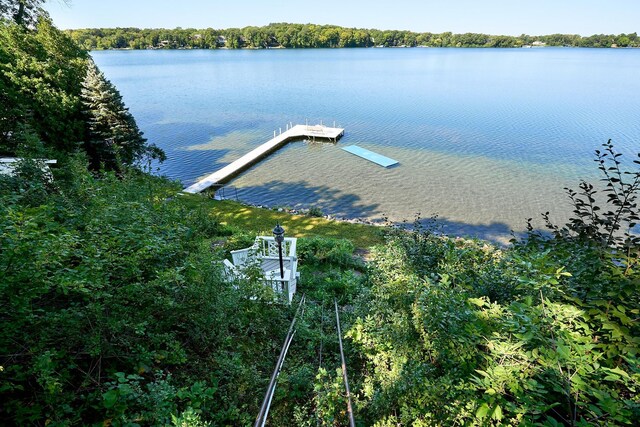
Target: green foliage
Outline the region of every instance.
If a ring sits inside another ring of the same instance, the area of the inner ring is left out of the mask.
[[[483,273],[478,277],[472,266],[443,274],[445,263],[435,267],[433,277],[424,277],[395,263],[378,262],[371,273],[372,293],[363,297],[360,319],[349,334],[367,356],[366,371],[360,390],[364,397],[361,408],[371,421],[388,419],[395,413],[401,424],[482,424],[486,422],[524,424],[555,421],[562,423],[589,423],[605,417],[611,425],[624,424],[636,418],[640,407],[636,392],[639,377],[633,375],[637,367],[638,340],[637,301],[629,299],[629,290],[621,295],[613,291],[594,294],[595,301],[585,301],[568,294],[577,278],[561,269],[549,257],[523,266],[521,254],[512,257],[508,251],[497,264],[504,273],[518,272],[519,276],[502,278],[502,287],[516,286],[511,301],[493,302],[486,296]],[[394,259],[403,249],[394,241],[381,255]],[[473,256],[478,262],[486,257],[484,251],[475,249]],[[448,250],[459,254],[462,248],[452,247]],[[609,277],[611,285],[621,280]],[[606,269],[616,268],[610,263]],[[490,277],[500,279],[493,272]]]
[[[161,155],[146,144],[115,88],[87,60],[87,54],[43,18],[35,29],[3,22],[0,26],[0,88],[0,152],[41,157],[65,153],[53,181],[36,161],[21,162],[14,177],[0,177],[0,421],[3,425],[250,425],[255,418],[293,308],[273,302],[272,293],[256,277],[225,283],[218,261],[232,249],[250,246],[256,233],[268,233],[277,221],[299,239],[298,251],[303,279],[297,289],[309,298],[275,394],[269,420],[271,424],[343,425],[346,414],[331,301],[339,298],[343,328],[349,332],[345,346],[357,420],[363,425],[630,425],[640,418],[640,294],[637,192],[640,174],[629,167],[609,142],[596,157],[603,179],[601,187],[581,182],[579,191],[567,190],[576,216],[564,227],[549,223],[551,236],[533,232],[509,248],[497,248],[484,242],[440,236],[433,227],[421,228],[419,217],[411,230],[390,230],[366,267],[353,257],[354,247],[382,241],[382,233],[371,228],[185,196],[177,197],[178,185],[127,167],[146,155]],[[359,30],[328,26],[271,24],[268,30],[252,27],[224,32],[185,30],[109,30],[98,38],[101,47],[127,47],[133,33],[137,49],[149,45],[215,47],[224,35],[229,46],[346,47],[377,45],[506,45],[532,42],[528,35],[519,38]],[[540,38],[551,44],[583,44],[580,37],[556,35]],[[88,161],[119,171],[94,176],[87,172]],[[635,34],[613,39],[621,45],[638,44]],[[72,33],[87,46],[94,42],[85,30]],[[84,141],[91,157],[74,154]],[[604,35],[588,43],[612,44]],[[1,3],[0,13],[11,13],[7,2]]]
[[[348,333],[365,357],[358,382],[360,392],[359,411],[371,425],[594,425],[631,425],[640,417],[638,358],[640,351],[640,279],[637,268],[638,239],[630,230],[636,220],[637,172],[622,172],[623,161],[609,143],[595,156],[604,178],[606,199],[597,199],[591,185],[582,183],[583,195],[568,191],[577,215],[564,227],[550,225],[555,234],[548,237],[532,231],[527,239],[501,250],[479,242],[437,236],[431,229],[391,232],[388,244],[376,251],[368,276],[370,291],[362,294],[356,310],[359,318]]]
[[[179,417],[172,415],[172,425],[176,427],[207,427],[211,425],[210,423],[202,421],[200,415],[195,411],[191,408],[187,408]]]
[[[384,242],[383,236],[384,232],[382,227],[359,224],[353,224],[322,218],[311,217],[304,215],[291,215],[285,212],[279,212],[275,210],[252,207],[233,201],[228,200],[220,201],[207,199],[201,196],[183,196],[184,203],[188,204],[194,209],[207,209],[222,224],[230,226],[240,232],[264,235],[271,235],[273,228],[277,222],[285,228],[286,236],[301,238],[320,236],[337,239],[346,239],[350,241],[358,248],[363,249]]]
[[[0,19],[13,20],[17,25],[28,26],[34,25],[37,21],[37,18],[46,14],[40,7],[44,0],[0,0]]]
[[[324,214],[320,208],[316,207],[311,207],[306,214],[312,217],[323,217],[324,215]]]
[[[585,37],[574,35],[557,34],[536,36],[523,35],[519,36],[492,35],[472,33],[456,34],[449,32],[437,33],[348,28],[331,25],[280,23],[273,23],[262,27],[231,28],[216,30],[210,28],[204,29],[183,28],[167,29],[111,28],[68,30],[69,35],[86,49],[175,49],[184,48],[213,49],[224,47],[231,49],[246,48],[260,49],[277,47],[292,48],[346,48],[379,46],[390,47],[413,47],[417,46],[440,47],[478,47],[501,48],[519,47],[537,42],[542,42],[549,46],[596,47],[610,47],[615,44],[622,47],[639,46],[640,42],[636,33],[615,35],[596,35]]]
[[[219,268],[211,259],[210,238],[218,238],[215,226],[201,226],[201,214],[188,209],[179,198],[169,198],[179,189],[173,184],[132,170],[119,178],[106,173],[99,181],[87,173],[82,159],[72,161],[65,174],[57,176],[58,190],[42,192],[37,198],[24,196],[32,190],[26,175],[21,177],[24,194],[9,187],[0,194],[0,318],[4,327],[0,332],[1,400],[0,419],[9,424],[50,423],[88,424],[106,421],[120,425],[130,423],[159,425],[197,420],[219,424],[243,424],[255,414],[261,395],[260,387],[271,368],[277,349],[273,339],[284,326],[288,312],[280,306],[253,301],[249,290],[235,289],[222,280]],[[41,185],[36,176],[31,186]]]
[[[25,132],[35,134],[49,150],[74,151],[84,135],[84,125],[79,113],[80,83],[85,73],[87,53],[82,50],[68,37],[55,28],[49,20],[42,18],[34,31],[15,24],[0,24],[0,86],[6,89],[1,92],[7,108],[0,113],[0,151],[11,154],[26,150],[22,145]]]
[[[21,161],[16,162],[12,175],[0,175],[0,194],[13,194],[12,199],[18,201],[22,204],[33,207],[39,206],[45,201],[49,194],[56,191],[56,187],[53,181],[51,173],[43,162],[25,159]]]
[[[333,267],[350,268],[355,268],[362,267],[362,264],[355,259],[353,255],[355,248],[351,241],[344,239],[338,239],[318,237],[311,237],[309,238],[303,238],[298,241],[298,256],[301,263],[311,266],[329,265]]]
[[[41,16],[33,28],[7,22],[0,22],[0,101],[4,108],[0,110],[0,154],[33,158],[62,158],[83,148],[88,154],[95,170],[99,169],[101,164],[108,169],[117,170],[123,165],[130,165],[153,158],[164,160],[164,152],[151,144],[147,144],[133,118],[125,107],[118,92],[97,69],[86,52],[68,36],[56,28],[46,16]],[[23,1],[15,3],[28,4],[40,2]]]
[[[236,250],[250,247],[254,244],[256,236],[255,234],[239,231],[237,231],[230,236],[226,241],[224,247],[226,251]]]
[[[582,181],[579,186],[579,192],[565,188],[574,207],[574,216],[566,226],[560,227],[551,223],[548,213],[543,215],[549,228],[558,241],[577,240],[603,248],[614,248],[624,257],[623,261],[629,270],[638,263],[640,240],[636,227],[640,221],[640,209],[637,202],[637,194],[640,189],[640,171],[625,170],[621,160],[622,154],[615,151],[610,139],[604,146],[604,151],[596,150],[596,161],[603,176],[604,187],[601,191],[606,200],[597,200],[598,192],[593,184]],[[632,162],[640,166],[640,153],[637,159]],[[542,237],[537,234],[531,237],[539,241]]]
[[[325,426],[334,426],[347,425],[349,421],[346,409],[344,394],[344,384],[342,372],[340,368],[336,369],[332,376],[325,368],[319,368],[314,387],[315,396],[314,400],[316,411],[316,416],[319,421],[318,425]]]
[[[298,288],[308,299],[274,397],[269,419],[276,426],[293,420],[300,425],[341,425],[346,413],[332,303],[334,296],[340,300],[350,381],[357,421],[364,425],[630,425],[640,416],[640,325],[640,296],[635,237],[606,218],[618,218],[618,224],[632,224],[635,186],[606,178],[618,164],[610,166],[603,166],[606,179],[621,198],[607,198],[618,209],[604,209],[602,227],[587,227],[596,216],[580,216],[548,237],[534,232],[509,248],[497,248],[485,242],[443,236],[419,218],[411,229],[389,229],[385,245],[376,248],[367,267],[353,259],[354,244],[346,240],[318,237],[299,239],[298,252],[303,279]],[[24,162],[17,176],[2,179],[0,198],[0,315],[1,419],[6,424],[219,425],[250,425],[257,412],[293,308],[274,303],[256,277],[230,284],[224,282],[216,260],[229,250],[251,245],[256,233],[222,224],[216,205],[195,205],[191,197],[175,197],[178,186],[133,169],[93,176],[87,172],[86,159],[77,155],[55,172],[54,187],[34,162]],[[585,207],[574,194],[577,213]]]
[[[350,303],[359,290],[362,284],[358,273],[366,268],[364,263],[354,256],[354,244],[346,239],[337,239],[318,237],[298,239],[298,246],[299,267],[303,279],[303,285],[301,289],[310,299],[329,303],[336,297],[344,304]]]

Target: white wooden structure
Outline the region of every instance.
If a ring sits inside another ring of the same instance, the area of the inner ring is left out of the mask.
[[[291,302],[300,276],[297,270],[297,259],[296,252],[297,238],[285,238],[282,244],[283,274],[281,278],[278,245],[274,237],[264,236],[258,236],[251,247],[230,252],[234,263],[224,260],[225,272],[228,278],[242,277],[246,268],[257,266],[262,270],[265,283],[272,287],[274,291],[287,297],[289,303]]]

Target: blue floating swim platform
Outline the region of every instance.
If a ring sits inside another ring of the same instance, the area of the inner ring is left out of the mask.
[[[382,155],[360,147],[353,145],[345,147],[342,147],[342,149],[348,152],[370,161],[386,168],[400,162]]]

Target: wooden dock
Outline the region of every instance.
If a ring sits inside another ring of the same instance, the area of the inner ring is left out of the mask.
[[[327,139],[336,142],[340,137],[344,135],[344,129],[340,128],[333,128],[320,125],[296,125],[275,136],[271,139],[233,162],[183,190],[184,192],[193,194],[199,193],[216,184],[222,183],[254,164],[266,156],[277,150],[291,140],[296,139],[307,138],[312,140],[319,139]]]

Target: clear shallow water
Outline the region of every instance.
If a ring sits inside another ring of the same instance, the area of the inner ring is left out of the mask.
[[[415,213],[438,214],[447,232],[502,240],[511,230],[523,231],[526,219],[550,210],[558,222],[566,219],[570,209],[562,187],[576,186],[580,178],[594,179],[593,151],[611,137],[619,150],[630,156],[640,151],[640,49],[376,49],[220,51],[104,51],[91,53],[99,66],[120,91],[146,137],[166,151],[168,158],[159,172],[187,185],[231,162],[273,136],[273,131],[290,123],[336,123],[347,131],[337,145],[295,141],[229,183],[238,188],[241,199],[254,203],[303,207],[317,206],[327,213],[345,217],[412,219]],[[353,143],[400,161],[400,165],[387,170],[339,149]]]

